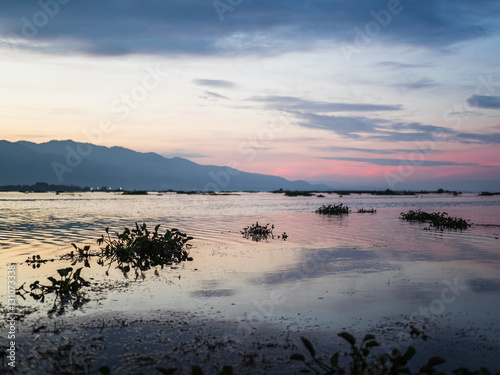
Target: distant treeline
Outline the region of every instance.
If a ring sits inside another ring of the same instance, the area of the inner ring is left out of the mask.
[[[53,185],[43,182],[38,182],[33,185],[8,185],[0,186],[0,191],[33,192],[59,192],[57,191],[66,192],[78,192],[91,191],[90,187],[82,187],[70,185]]]
[[[297,191],[283,190],[281,189],[279,190],[272,191],[272,193],[281,193],[287,196],[312,196],[315,194],[321,193],[342,195],[359,194],[382,195],[408,195],[413,196],[419,194],[453,194],[455,197],[463,193],[456,191],[452,191],[441,189],[434,191],[396,191],[388,189],[384,190],[343,190],[321,191]],[[481,195],[488,195],[484,191]],[[493,193],[489,193],[490,194],[493,195]]]
[[[439,189],[435,191],[426,191],[422,190],[418,191],[396,191],[388,189],[384,190],[328,190],[308,191],[288,190],[279,189],[270,192],[287,196],[310,196],[325,197],[321,194],[336,194],[341,196],[345,196],[353,194],[364,194],[388,196],[412,196],[426,194],[451,194],[455,196],[462,194],[462,192]],[[124,194],[139,195],[147,195],[147,191],[142,190],[138,191],[134,190],[114,189],[104,186],[96,188],[75,186],[73,185],[55,185],[44,182],[37,182],[36,184],[30,185],[8,185],[0,186],[0,191],[7,192],[84,192],[92,191],[113,192],[123,192]],[[223,191],[219,192],[207,191],[193,191],[171,190],[156,190],[161,193],[170,192],[180,194],[228,195],[236,193],[233,191]],[[500,192],[482,192],[477,195],[484,196],[489,196],[500,195]],[[243,192],[254,193],[257,191],[244,191]]]

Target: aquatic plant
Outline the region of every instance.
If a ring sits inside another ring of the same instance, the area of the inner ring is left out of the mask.
[[[480,193],[479,192],[478,196],[489,196],[500,195],[500,192],[489,192],[485,191]]]
[[[300,196],[307,196],[305,197],[313,196],[312,192],[308,191],[290,191],[286,190],[288,191],[284,191],[284,195],[287,196],[291,197]]]
[[[330,204],[326,205],[323,205],[314,212],[325,215],[339,215],[348,214],[349,212],[349,208],[341,203],[340,204],[334,205]]]
[[[364,209],[362,208],[357,210],[357,213],[375,213],[378,211],[374,209],[373,208],[371,209]]]
[[[187,242],[194,239],[175,228],[166,231],[163,235],[159,233],[160,224],[151,232],[149,231],[146,224],[138,225],[136,222],[136,228],[131,230],[126,227],[122,233],[115,232],[117,239],[112,239],[109,232],[109,228],[105,229],[107,236],[103,236],[97,240],[98,246],[106,245],[101,250],[100,258],[98,262],[101,266],[108,262],[108,270],[115,261],[118,265],[118,268],[126,275],[132,267],[137,271],[144,271],[157,266],[163,266],[192,260],[188,253],[188,249],[192,246]]]
[[[431,224],[430,226],[441,230],[448,229],[463,230],[469,228],[471,225],[468,220],[456,217],[451,217],[445,212],[437,212],[429,213],[422,211],[420,209],[416,211],[411,210],[406,213],[400,213],[400,219],[412,222],[427,222]]]
[[[93,257],[99,256],[99,254],[94,252],[90,252],[90,246],[87,245],[83,248],[79,248],[76,244],[72,243],[70,244],[75,248],[76,252],[72,251],[68,253],[61,256],[61,259],[66,260],[71,260],[73,265],[83,262],[85,267],[90,267],[90,258]]]
[[[29,291],[24,288],[25,283],[23,284],[16,290],[16,294],[21,296],[24,300],[24,295],[29,294],[32,298],[41,302],[45,302],[45,297],[50,294],[54,294],[55,296],[53,308],[49,311],[49,315],[57,311],[62,314],[67,303],[71,301],[73,302],[73,308],[81,307],[80,306],[87,301],[82,292],[82,288],[90,285],[90,283],[81,276],[82,267],[75,270],[71,267],[59,269],[57,271],[59,276],[59,280],[51,276],[47,278],[51,283],[50,285],[41,284],[39,280],[36,281],[29,285],[30,290]]]
[[[258,242],[262,240],[266,240],[270,237],[273,238],[273,234],[274,224],[269,227],[269,223],[264,226],[259,225],[257,221],[256,223],[246,227],[240,232],[246,240],[250,238],[254,241]]]
[[[122,195],[148,195],[148,192],[146,191],[139,191],[133,190],[135,191],[124,191]]]
[[[295,353],[291,357],[292,360],[302,361],[311,370],[318,374],[386,374],[390,375],[405,374],[413,374],[408,366],[408,362],[413,358],[416,353],[415,347],[411,346],[403,353],[394,348],[391,353],[381,352],[374,352],[374,348],[380,347],[373,334],[366,334],[362,340],[360,345],[356,345],[356,340],[354,336],[347,332],[342,332],[337,335],[346,341],[350,346],[350,353],[343,353],[337,352],[332,355],[327,364],[316,356],[316,352],[311,342],[305,337],[301,338],[303,344],[309,353],[313,361],[306,361],[305,356],[299,353]],[[445,362],[441,357],[435,356],[430,358],[427,362],[416,374],[432,374],[436,373],[435,367]],[[340,363],[341,356],[346,356],[350,359],[346,366]],[[412,326],[412,335],[422,333]]]
[[[33,269],[40,268],[41,264],[44,264],[48,262],[52,262],[55,260],[53,259],[42,259],[40,255],[32,255],[32,256],[27,258],[26,263],[31,264]]]

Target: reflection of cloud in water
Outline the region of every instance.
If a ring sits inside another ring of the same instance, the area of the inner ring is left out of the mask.
[[[192,292],[191,295],[193,297],[204,298],[223,297],[227,297],[231,296],[235,294],[235,290],[233,289],[216,289],[212,290],[200,290]]]
[[[500,279],[482,278],[475,278],[467,281],[467,285],[476,293],[483,294],[496,293],[500,293]]]
[[[376,252],[367,250],[347,249],[316,249],[304,253],[301,257],[298,262],[286,269],[271,272],[261,277],[252,279],[251,282],[255,284],[265,284],[270,285],[294,282],[303,279],[315,279],[334,274],[354,272],[364,274],[381,272],[400,268],[395,265],[387,262],[379,257]]]

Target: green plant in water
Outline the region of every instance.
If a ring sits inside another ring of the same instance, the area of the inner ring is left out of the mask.
[[[44,264],[50,261],[51,262],[55,261],[53,260],[55,259],[42,259],[40,255],[32,255],[32,256],[27,258],[26,263],[31,264],[33,269],[40,268],[41,264]]]
[[[62,256],[61,255],[61,259],[71,260],[73,265],[83,262],[85,267],[90,267],[90,258],[98,256],[100,255],[98,253],[94,253],[90,251],[90,246],[87,245],[80,249],[76,244],[72,243],[70,244],[75,248],[76,252],[72,251]]]
[[[138,225],[136,222],[136,228],[131,230],[126,227],[122,233],[115,232],[117,239],[112,239],[109,232],[109,228],[106,228],[107,237],[103,236],[97,240],[98,245],[103,245],[98,263],[102,265],[108,264],[108,270],[115,261],[120,269],[126,276],[132,267],[136,270],[136,276],[140,272],[148,270],[152,267],[170,265],[184,261],[191,261],[192,259],[188,253],[188,249],[192,246],[187,242],[194,239],[174,228],[167,231],[163,234],[159,234],[159,224],[151,233],[147,228],[147,224]]]
[[[451,217],[445,212],[437,212],[429,213],[419,210],[415,211],[411,210],[406,213],[400,213],[400,219],[412,222],[414,221],[419,222],[427,222],[431,224],[430,226],[441,230],[448,229],[463,230],[471,227],[471,223],[467,220],[461,218],[455,217]]]
[[[73,307],[76,308],[80,306],[88,300],[84,298],[81,290],[82,288],[90,285],[90,283],[81,276],[82,267],[75,270],[71,267],[57,269],[59,280],[51,276],[47,278],[51,283],[50,285],[41,284],[39,280],[36,281],[29,285],[30,290],[28,292],[24,287],[24,283],[15,293],[24,298],[24,294],[29,294],[32,298],[44,303],[46,295],[55,294],[54,306],[49,313],[50,314],[56,311],[63,314],[65,305],[70,301],[73,301]],[[60,303],[59,309],[57,305],[58,300]]]
[[[334,205],[330,204],[326,205],[323,205],[314,212],[325,215],[341,215],[348,214],[349,212],[349,208],[341,203],[340,204]]]
[[[270,236],[272,239],[273,235],[274,224],[269,227],[269,223],[264,226],[259,225],[257,221],[256,223],[246,227],[240,232],[246,240],[250,238],[254,241],[258,242],[262,240],[267,240]]]
[[[378,211],[374,209],[373,208],[371,209],[365,209],[361,208],[363,209],[359,209],[358,208],[357,213],[375,213]]]
[[[365,335],[360,345],[357,345],[354,336],[347,332],[342,332],[337,335],[347,341],[350,346],[350,350],[347,354],[349,361],[347,364],[347,368],[339,361],[342,355],[339,351],[332,355],[327,364],[316,356],[316,352],[311,342],[302,336],[301,340],[312,358],[312,362],[305,359],[304,355],[296,353],[291,356],[291,359],[301,361],[308,367],[317,374],[364,374],[368,375],[383,374],[393,375],[402,374],[412,374],[407,364],[417,352],[412,345],[403,353],[396,349],[389,353],[377,353],[373,350],[381,345],[376,340],[374,335],[370,334]],[[434,356],[428,360],[426,365],[422,366],[416,374],[432,374],[436,373],[435,365],[436,366],[445,362],[441,357]]]
[[[264,226],[259,225],[257,221],[256,223],[246,227],[240,232],[245,239],[250,239],[257,242],[271,238],[271,240],[275,238],[273,233],[274,227],[275,229],[274,223],[271,227],[269,223]],[[281,239],[285,242],[288,237],[288,233],[284,232],[282,234],[277,236],[277,239]]]

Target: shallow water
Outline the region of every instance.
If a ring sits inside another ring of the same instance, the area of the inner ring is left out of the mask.
[[[18,284],[46,278],[62,266],[59,262],[43,264],[39,269],[32,269],[23,261],[30,255],[38,254],[44,259],[56,257],[72,250],[71,241],[97,249],[95,240],[103,234],[105,226],[117,231],[143,221],[151,226],[161,224],[163,229],[175,227],[194,237],[191,253],[195,261],[180,264],[178,268],[164,270],[156,277],[151,271],[143,281],[126,280],[117,270],[107,277],[101,267],[84,268],[83,275],[101,285],[109,285],[105,293],[101,292],[80,310],[69,312],[77,316],[108,312],[131,312],[143,314],[164,310],[186,311],[215,319],[227,319],[237,322],[239,336],[270,323],[278,327],[294,325],[302,329],[339,331],[343,329],[360,330],[387,327],[399,319],[411,319],[419,324],[433,325],[439,338],[433,345],[458,364],[463,360],[500,367],[499,360],[492,359],[489,353],[499,349],[500,324],[500,197],[433,195],[399,197],[358,195],[340,197],[334,194],[324,197],[289,197],[268,193],[246,193],[212,196],[164,194],[151,193],[147,196],[123,196],[116,193],[42,194],[0,193],[0,237],[2,265],[0,277],[6,280],[6,263],[18,262]],[[426,225],[399,221],[399,212],[419,208],[425,211],[447,211],[450,215],[470,219],[475,225],[465,231],[445,231],[425,230]],[[454,340],[445,333],[473,327],[475,333],[464,333],[469,341],[481,335],[491,350],[483,350],[483,355],[467,357],[453,349]],[[289,236],[286,242],[276,239],[257,243],[243,238],[239,231],[256,221],[275,224],[275,235],[286,232]],[[324,217],[313,212],[321,205],[342,202],[354,211],[342,217]],[[357,208],[376,208],[376,214],[357,214]],[[125,286],[113,286],[113,281],[127,282]],[[396,329],[390,335],[398,337],[404,334]],[[3,290],[0,299],[6,301]]]

